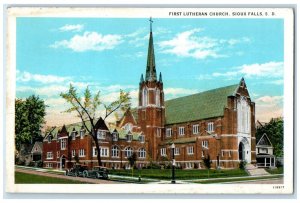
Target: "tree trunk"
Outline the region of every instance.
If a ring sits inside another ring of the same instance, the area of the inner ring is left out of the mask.
[[[92,136],[94,141],[96,145],[97,154],[98,166],[102,166],[102,163],[100,153],[100,147],[98,142],[97,135],[96,134]]]

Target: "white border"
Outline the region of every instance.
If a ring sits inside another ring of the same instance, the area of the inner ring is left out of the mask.
[[[206,194],[291,194],[293,190],[293,160],[293,78],[293,47],[294,43],[293,38],[293,13],[291,9],[259,8],[162,8],[68,8],[21,8],[10,8],[8,12],[7,31],[7,42],[8,46],[7,55],[7,72],[6,77],[7,81],[6,118],[6,135],[14,135],[14,110],[15,88],[16,66],[16,17],[88,17],[124,17],[131,18],[142,17],[147,18],[151,16],[155,18],[170,18],[168,11],[205,11],[209,12],[214,11],[238,11],[255,12],[259,11],[266,12],[276,12],[276,16],[270,16],[267,18],[280,18],[284,19],[284,69],[284,98],[289,98],[284,100],[284,159],[285,163],[284,176],[284,188],[280,189],[272,189],[277,185],[256,184],[250,185],[238,184],[226,185],[222,184],[206,185],[197,184],[193,185],[170,185],[172,184],[162,185],[146,184],[139,187],[134,184],[79,185],[69,185],[51,184],[51,186],[43,184],[14,184],[14,141],[13,136],[6,136],[6,183],[6,192],[15,192],[30,193],[34,192],[53,193],[86,193],[87,190],[90,193],[151,193]],[[220,18],[216,17],[208,16],[198,18]],[[231,17],[234,18],[250,18],[248,15],[243,17]],[[193,16],[184,18],[197,18]],[[251,17],[252,18],[262,18],[260,17]]]

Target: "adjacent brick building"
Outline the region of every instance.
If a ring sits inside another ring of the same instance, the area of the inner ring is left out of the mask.
[[[255,105],[251,100],[243,77],[237,84],[165,101],[162,73],[157,78],[152,29],[149,40],[146,74],[141,76],[139,86],[138,108],[128,109],[120,120],[116,122],[115,128],[108,127],[101,118],[97,124],[98,128],[98,137],[101,148],[101,156],[104,167],[129,168],[127,157],[131,156],[134,151],[138,155],[137,166],[143,167],[152,162],[159,163],[170,163],[171,143],[175,143],[175,153],[176,165],[181,168],[204,168],[203,159],[209,156],[213,167],[230,168],[237,168],[241,160],[251,163],[256,163],[255,114]],[[87,135],[81,123],[77,123],[59,128],[55,128],[45,138],[43,144],[43,159],[45,167],[61,168],[70,167],[78,161],[91,167],[98,164],[95,149],[95,145],[91,136]]]

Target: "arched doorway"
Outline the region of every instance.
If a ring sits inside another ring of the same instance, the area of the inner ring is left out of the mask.
[[[251,161],[251,149],[248,139],[244,137],[239,143],[239,148],[238,150],[239,154],[239,158],[240,162],[242,160],[247,162],[245,163],[250,163]]]
[[[244,152],[244,148],[245,148],[243,143],[241,142],[240,141],[239,148],[239,160],[245,160]]]

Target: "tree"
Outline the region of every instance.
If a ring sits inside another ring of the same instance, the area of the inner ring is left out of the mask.
[[[270,140],[274,148],[274,155],[278,157],[282,157],[283,155],[283,129],[284,123],[283,118],[272,118],[269,123],[268,123],[264,125],[261,124],[261,126],[257,128],[256,135],[256,140],[259,141],[263,134],[266,133]]]
[[[132,177],[133,175],[133,171],[135,163],[137,159],[137,155],[134,151],[133,154],[129,157],[127,158],[130,165],[132,169]]]
[[[204,164],[205,166],[208,170],[208,176],[209,178],[209,173],[211,166],[212,162],[209,155],[203,159]]]
[[[83,99],[78,95],[75,87],[70,84],[69,90],[65,93],[61,93],[60,95],[64,100],[72,106],[64,112],[76,112],[78,116],[81,120],[85,129],[88,133],[93,139],[95,143],[97,152],[97,158],[99,166],[102,166],[101,158],[100,153],[100,147],[98,142],[96,124],[102,118],[99,114],[99,108],[103,105],[105,112],[103,119],[104,121],[113,113],[119,110],[123,112],[130,107],[130,100],[129,93],[122,90],[120,90],[120,94],[119,99],[116,100],[107,105],[100,101],[100,91],[98,91],[93,97],[91,92],[88,87],[85,89]],[[87,127],[89,122],[90,128]]]
[[[41,134],[41,130],[42,126],[45,122],[44,118],[46,114],[45,110],[47,106],[45,105],[44,101],[37,96],[33,95],[24,100],[20,99],[15,99],[15,145],[17,150],[21,149],[20,148],[21,144],[27,144],[32,143],[36,141],[40,141],[42,138]]]

